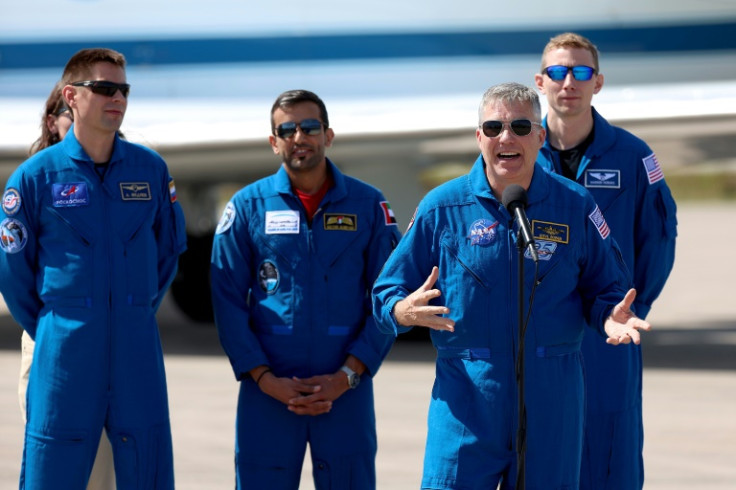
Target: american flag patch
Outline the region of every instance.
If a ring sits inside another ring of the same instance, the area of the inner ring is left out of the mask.
[[[663,173],[655,154],[653,152],[652,154],[644,158],[643,161],[647,174],[648,180],[650,185],[655,183],[663,179],[664,177]]]
[[[589,217],[599,232],[599,233],[604,240],[609,236],[610,230],[607,224],[603,215],[598,206],[594,210],[589,216]]]

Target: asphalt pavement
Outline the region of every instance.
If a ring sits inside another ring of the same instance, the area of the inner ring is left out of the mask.
[[[736,312],[736,297],[732,280],[736,271],[729,244],[736,243],[736,203],[679,203],[679,232],[676,264],[665,291],[655,304],[649,318],[655,330],[644,335],[644,393],[646,490],[736,489]],[[166,300],[159,318],[167,370],[172,422],[177,490],[213,490],[234,488],[233,449],[235,411],[238,388],[212,325],[192,323],[181,316]],[[434,375],[434,350],[427,341],[398,341],[375,379],[375,391],[379,445],[377,464],[378,490],[405,490],[419,487],[429,397]],[[22,448],[23,426],[17,401],[17,379],[19,367],[20,329],[0,307],[0,488],[16,488]],[[302,490],[313,490],[308,460],[303,473]]]

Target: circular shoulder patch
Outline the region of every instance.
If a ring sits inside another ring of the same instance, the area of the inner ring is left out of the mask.
[[[280,274],[276,265],[271,260],[266,260],[260,264],[258,271],[258,282],[262,290],[267,294],[274,294],[279,286],[280,278]]]
[[[11,216],[16,214],[20,210],[21,204],[21,199],[19,191],[13,188],[9,188],[4,192],[2,203],[2,207],[7,216]]]
[[[218,223],[216,230],[216,234],[220,234],[228,230],[232,225],[235,219],[236,214],[234,206],[232,202],[228,202]]]
[[[18,220],[11,218],[6,218],[0,225],[0,247],[5,253],[12,254],[20,252],[25,246],[28,239],[28,235],[25,226]]]

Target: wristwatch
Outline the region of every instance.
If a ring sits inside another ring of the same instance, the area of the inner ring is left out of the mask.
[[[343,365],[340,369],[347,374],[347,379],[349,388],[354,389],[359,385],[360,381],[360,376],[346,365]]]

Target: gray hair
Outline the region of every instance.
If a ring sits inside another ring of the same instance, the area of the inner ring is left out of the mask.
[[[498,101],[508,103],[518,102],[530,104],[536,120],[532,122],[541,122],[541,107],[539,97],[535,90],[522,84],[514,82],[508,82],[495,85],[487,89],[483,95],[478,112],[479,118],[479,124],[482,124],[486,107],[493,102]]]

